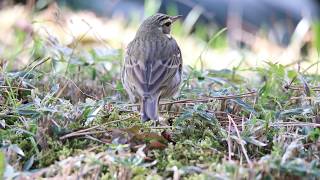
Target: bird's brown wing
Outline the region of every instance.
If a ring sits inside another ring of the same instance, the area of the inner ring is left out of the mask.
[[[162,90],[169,87],[170,89],[170,84],[175,83],[172,81],[177,81],[177,76],[180,78],[181,73],[182,63],[181,52],[177,44],[174,39],[162,41],[154,41],[150,43],[147,41],[140,41],[136,39],[129,44],[126,54],[124,67],[125,69],[125,77],[130,84],[131,84],[132,88],[136,90],[140,96],[145,96],[157,94],[160,94]]]

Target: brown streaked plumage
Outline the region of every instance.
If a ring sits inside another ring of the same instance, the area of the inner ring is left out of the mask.
[[[142,121],[155,120],[159,120],[158,107],[160,98],[172,97],[178,90],[181,82],[182,64],[182,58],[180,49],[177,43],[170,35],[171,24],[181,16],[171,16],[158,13],[146,19],[141,25],[134,39],[128,44],[126,51],[121,76],[123,85],[128,94],[131,101],[134,102],[139,102],[141,105],[140,109]]]

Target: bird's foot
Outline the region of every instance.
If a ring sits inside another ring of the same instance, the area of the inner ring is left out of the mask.
[[[159,120],[154,120],[152,125],[153,127],[157,127],[159,124]]]
[[[136,112],[137,110],[138,112],[138,107],[137,106],[133,106],[132,109],[132,111]]]

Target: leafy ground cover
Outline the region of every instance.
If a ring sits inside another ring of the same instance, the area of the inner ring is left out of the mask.
[[[254,67],[240,66],[232,69],[216,70],[194,68],[185,65],[182,88],[178,97],[161,102],[161,114],[163,119],[157,127],[151,122],[144,124],[140,122],[136,104],[129,104],[119,78],[123,49],[105,45],[103,41],[93,42],[82,35],[67,45],[56,38],[55,34],[50,32],[45,36],[31,29],[40,22],[29,24],[19,23],[9,32],[13,35],[9,43],[0,43],[2,51],[0,69],[0,177],[22,179],[26,178],[89,179],[157,179],[168,178],[177,179],[181,178],[190,179],[316,179],[320,178],[319,145],[320,127],[319,104],[319,74],[307,71],[317,66],[318,61],[300,70],[276,63],[265,62],[264,66]]]

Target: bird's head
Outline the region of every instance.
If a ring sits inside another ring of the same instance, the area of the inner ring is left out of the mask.
[[[156,14],[147,18],[141,25],[138,31],[138,32],[143,33],[149,32],[156,33],[170,34],[171,29],[171,25],[177,20],[183,16],[179,15],[175,16],[170,16],[165,14],[159,13]]]

